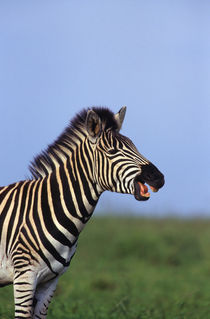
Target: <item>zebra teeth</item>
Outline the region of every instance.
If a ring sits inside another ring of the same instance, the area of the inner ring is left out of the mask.
[[[148,191],[148,187],[144,184],[140,182],[138,182],[138,183],[140,187],[140,195],[144,197],[148,197],[149,198],[150,197],[150,193]]]
[[[134,196],[136,200],[143,201],[148,200],[150,197],[150,193],[148,192],[148,188],[144,183],[142,180],[141,182],[138,180],[134,180]]]
[[[152,191],[153,192],[158,192],[158,189],[154,188],[156,187],[150,186],[150,188]]]

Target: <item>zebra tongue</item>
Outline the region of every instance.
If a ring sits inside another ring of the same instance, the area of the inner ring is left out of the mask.
[[[138,183],[140,187],[140,195],[144,197],[150,197],[150,193],[148,191],[148,187],[142,183],[140,182],[138,182]]]

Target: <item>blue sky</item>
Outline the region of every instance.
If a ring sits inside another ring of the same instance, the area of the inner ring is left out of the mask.
[[[48,1],[11,1],[1,0],[0,5],[0,106],[1,110],[0,125],[0,184],[5,185],[29,176],[28,165],[33,158],[59,135],[74,115],[83,108],[94,105],[108,106],[116,113],[122,105],[127,105],[127,112],[122,132],[133,140],[140,152],[157,165],[166,177],[165,187],[156,194],[152,194],[150,200],[144,203],[137,202],[132,196],[104,192],[96,211],[110,212],[114,211],[123,212],[130,211],[136,214],[171,215],[175,214],[183,216],[210,215],[210,70],[210,1],[143,1],[139,0],[73,1],[52,0]]]

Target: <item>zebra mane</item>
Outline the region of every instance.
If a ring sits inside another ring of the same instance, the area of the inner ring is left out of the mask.
[[[54,143],[50,144],[47,148],[34,158],[34,160],[30,163],[29,168],[33,178],[37,179],[45,177],[49,175],[55,168],[55,160],[58,165],[67,158],[67,153],[63,150],[68,150],[68,153],[71,153],[75,147],[81,140],[81,138],[85,138],[88,135],[85,124],[86,122],[87,111],[91,109],[96,112],[99,116],[103,124],[104,130],[111,129],[115,131],[119,127],[114,116],[114,113],[107,108],[103,107],[91,107],[93,108],[84,109],[79,113],[71,120],[69,124],[60,136],[56,139]]]

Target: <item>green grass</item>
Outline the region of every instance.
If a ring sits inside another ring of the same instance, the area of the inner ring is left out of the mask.
[[[210,221],[202,220],[183,221],[177,220],[161,220],[126,218],[110,218],[93,218],[88,224],[81,235],[77,251],[69,269],[60,279],[55,295],[49,309],[48,319],[56,319],[144,319],[158,318],[189,319],[205,319],[210,318]],[[13,305],[12,286],[0,289],[0,319],[13,318]]]

